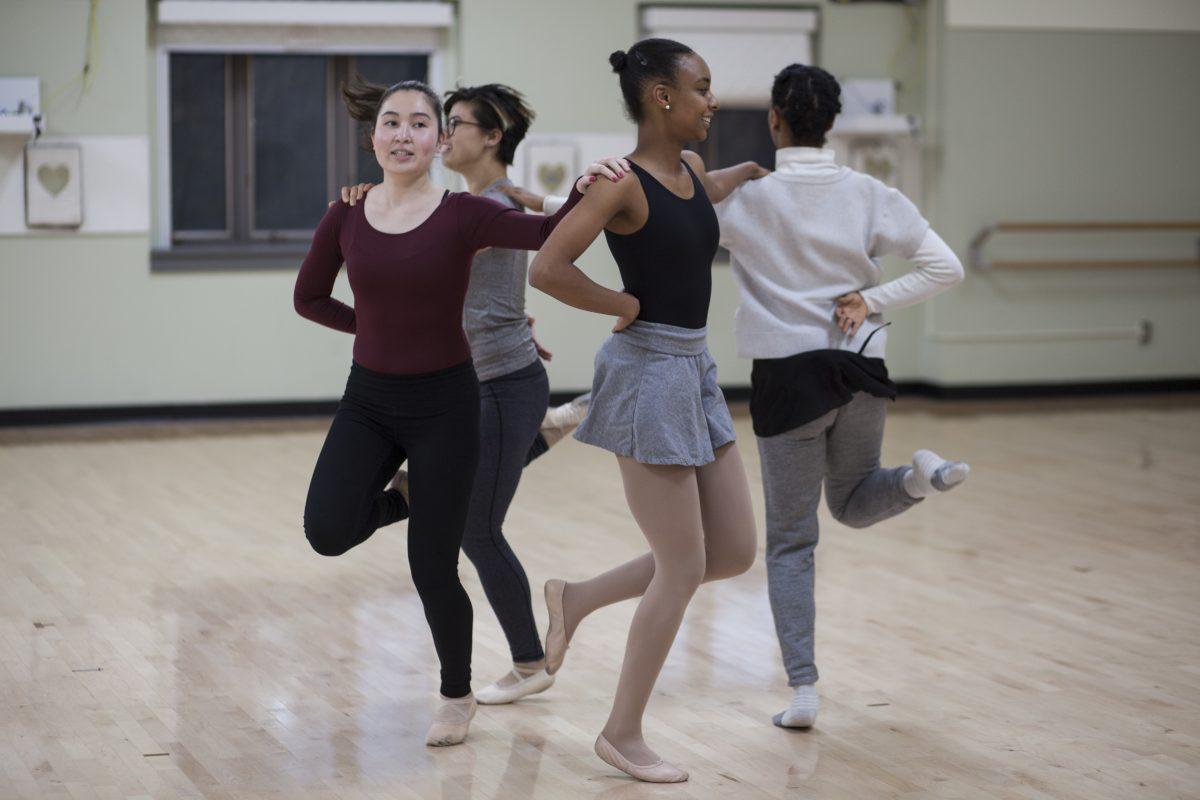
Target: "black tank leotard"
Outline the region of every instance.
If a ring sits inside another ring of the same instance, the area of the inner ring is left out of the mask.
[[[645,193],[649,211],[646,223],[636,232],[624,235],[605,230],[606,240],[619,269],[626,290],[640,300],[639,320],[693,329],[705,328],[711,293],[711,267],[719,242],[719,226],[716,214],[699,179],[686,163],[682,162],[691,177],[694,190],[692,198],[684,199],[671,192],[648,172],[631,161],[631,165]]]

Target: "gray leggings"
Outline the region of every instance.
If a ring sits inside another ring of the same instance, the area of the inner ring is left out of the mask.
[[[539,661],[544,655],[531,604],[530,588],[525,571],[503,535],[502,528],[507,511],[516,493],[523,467],[546,450],[545,441],[540,438],[539,429],[547,409],[549,394],[548,377],[539,359],[523,369],[480,383],[480,454],[461,548],[476,568],[488,600],[505,633],[514,662]]]
[[[899,514],[920,501],[909,496],[902,486],[907,467],[881,468],[880,455],[885,419],[885,400],[859,391],[847,404],[789,432],[758,439],[766,506],[767,537],[766,554],[769,597],[790,687],[814,683],[819,678],[814,659],[814,551],[818,541],[818,508],[824,480],[828,507],[836,520],[851,528],[863,528]]]

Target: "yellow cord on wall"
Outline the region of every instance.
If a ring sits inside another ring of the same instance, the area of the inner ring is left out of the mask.
[[[89,7],[87,29],[85,44],[84,62],[80,73],[48,94],[44,106],[48,108],[68,91],[78,86],[79,93],[76,99],[76,107],[93,84],[99,56],[98,8],[99,0],[89,0]]]

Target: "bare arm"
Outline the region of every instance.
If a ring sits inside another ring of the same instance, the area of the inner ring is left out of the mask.
[[[527,209],[552,215],[565,204],[568,198],[564,196],[540,195],[522,187],[511,184],[502,184],[498,190]],[[621,157],[605,157],[591,163],[585,172],[585,177],[592,178],[591,184],[598,178],[606,178],[611,181],[615,182],[631,171],[628,160]],[[580,186],[580,191],[585,193],[587,186]]]
[[[539,195],[522,187],[511,184],[504,184],[497,188],[502,193],[522,206],[534,212],[543,212],[546,196]],[[559,204],[554,210],[561,207]]]
[[[612,220],[623,214],[633,193],[641,188],[635,180],[612,183],[602,181],[592,187],[587,194],[555,229],[533,260],[529,272],[529,281],[532,286],[571,306],[584,310],[619,317],[613,332],[628,326],[637,316],[641,308],[636,298],[625,292],[617,292],[597,284],[573,264]]]
[[[755,162],[749,161],[719,170],[707,171],[700,156],[692,151],[683,151],[682,156],[700,180],[710,201],[715,204],[723,200],[745,181],[760,178],[771,173]]]

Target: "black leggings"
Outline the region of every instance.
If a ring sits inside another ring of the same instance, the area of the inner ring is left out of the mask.
[[[481,453],[463,541],[463,550],[476,568],[488,600],[506,635],[513,661],[517,663],[539,661],[544,655],[531,603],[531,593],[525,570],[503,534],[504,520],[516,493],[524,466],[546,450],[548,445],[538,432],[546,412],[549,393],[547,373],[539,360],[523,368],[481,383]]]
[[[457,564],[478,459],[480,438],[479,383],[470,361],[443,371],[418,375],[386,375],[353,364],[346,388],[316,464],[309,489],[304,516],[305,533],[315,552],[328,556],[339,556],[369,538],[375,530],[409,516],[408,553],[412,578],[421,599],[441,666],[441,692],[449,698],[470,694],[472,634],[472,607],[458,577]],[[409,461],[411,510],[398,492],[385,488],[404,460]]]

